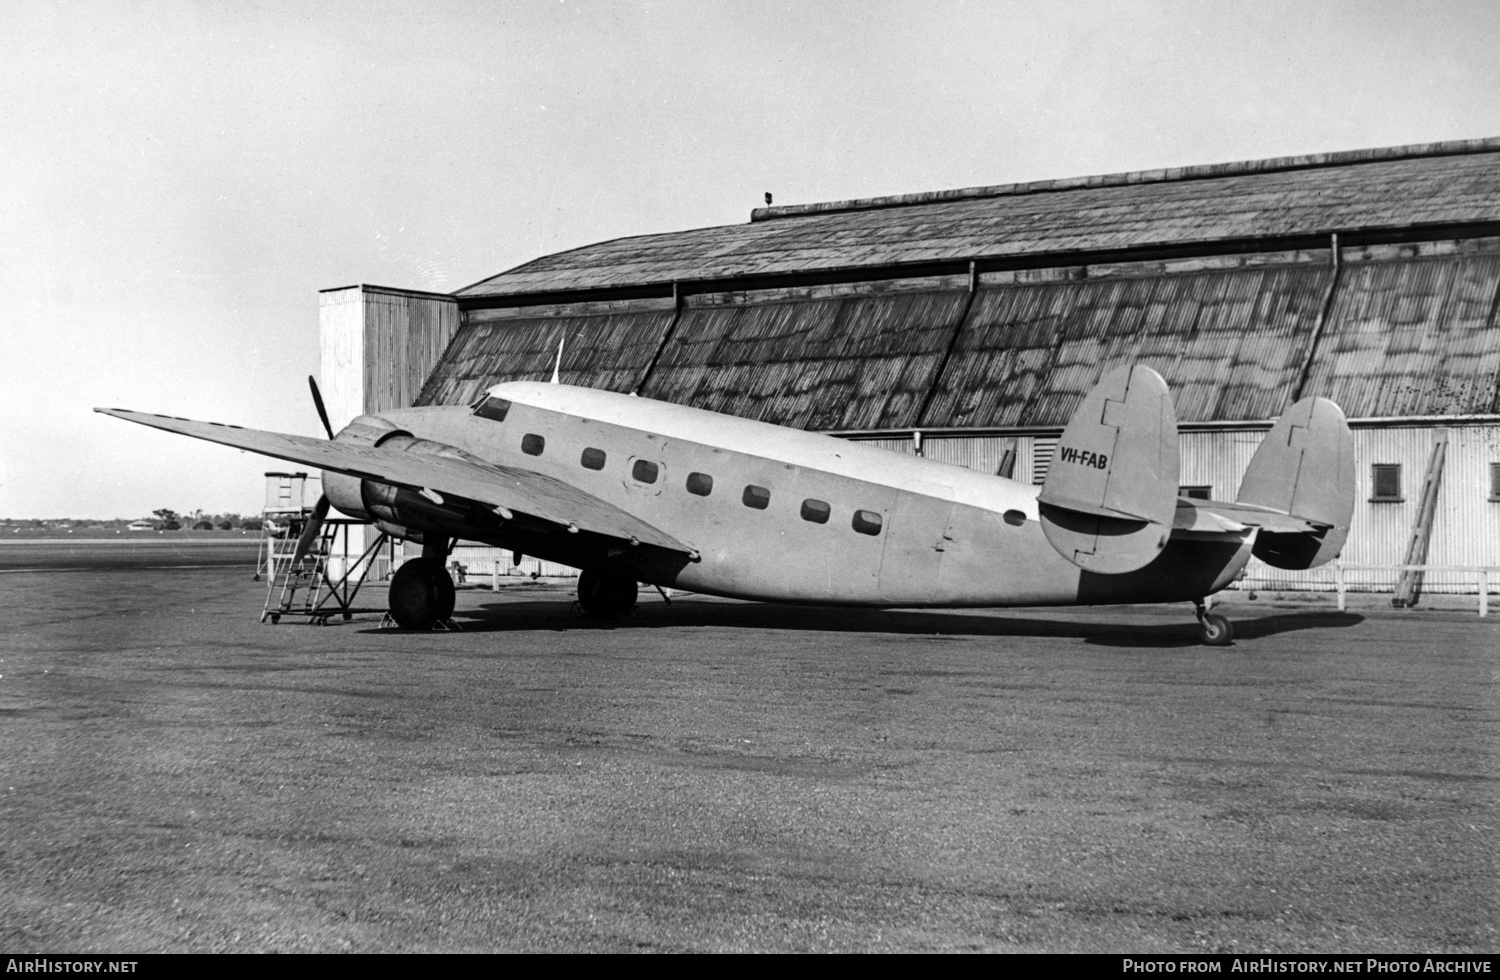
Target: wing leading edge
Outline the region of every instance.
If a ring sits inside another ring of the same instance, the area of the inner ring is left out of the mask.
[[[285,460],[417,490],[428,490],[465,498],[560,525],[692,555],[694,550],[670,535],[619,508],[561,480],[529,470],[497,464],[479,463],[442,456],[417,455],[375,447],[357,446],[313,438],[111,408],[95,408],[97,412],[144,425]]]

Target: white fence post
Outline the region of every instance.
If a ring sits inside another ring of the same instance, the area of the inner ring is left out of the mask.
[[[1482,568],[1478,570],[1479,590],[1479,616],[1482,618],[1487,617],[1488,611],[1488,599],[1489,585],[1488,568]]]
[[[1337,605],[1338,611],[1342,612],[1346,611],[1346,584],[1342,562],[1336,560],[1334,563],[1334,571],[1337,596]]]

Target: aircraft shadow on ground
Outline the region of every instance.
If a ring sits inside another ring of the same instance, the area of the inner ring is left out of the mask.
[[[680,601],[667,605],[651,604],[622,619],[598,620],[582,616],[574,604],[546,600],[486,603],[460,612],[454,619],[464,632],[639,630],[695,628],[740,628],[917,635],[1019,637],[1042,636],[1079,638],[1091,644],[1119,647],[1188,647],[1202,644],[1191,609],[1184,604],[1182,621],[1124,622],[1132,614],[1127,606],[1121,609],[1122,621],[1112,622],[1105,615],[1085,621],[1049,618],[1044,608],[1010,611],[997,615],[947,611],[889,610],[741,602],[731,603]],[[1331,611],[1287,611],[1234,620],[1235,640],[1252,640],[1288,632],[1356,626],[1365,620],[1361,615]],[[366,632],[405,632],[373,629]]]

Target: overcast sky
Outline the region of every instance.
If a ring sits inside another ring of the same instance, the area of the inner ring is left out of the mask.
[[[258,511],[269,460],[92,414],[96,404],[320,435],[304,379],[318,370],[317,290],[362,282],[446,292],[545,254],[616,237],[744,222],[768,189],[785,204],[1315,152],[1500,135],[1500,3],[1256,2],[703,2],[149,2],[6,0],[0,7],[0,408],[0,517],[136,517],[156,508]]]

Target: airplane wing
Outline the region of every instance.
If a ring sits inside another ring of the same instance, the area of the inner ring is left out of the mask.
[[[692,555],[693,549],[657,528],[619,508],[561,480],[521,468],[439,456],[422,455],[209,422],[202,422],[118,409],[95,408],[97,412],[169,431],[359,478],[465,498],[565,526]]]

